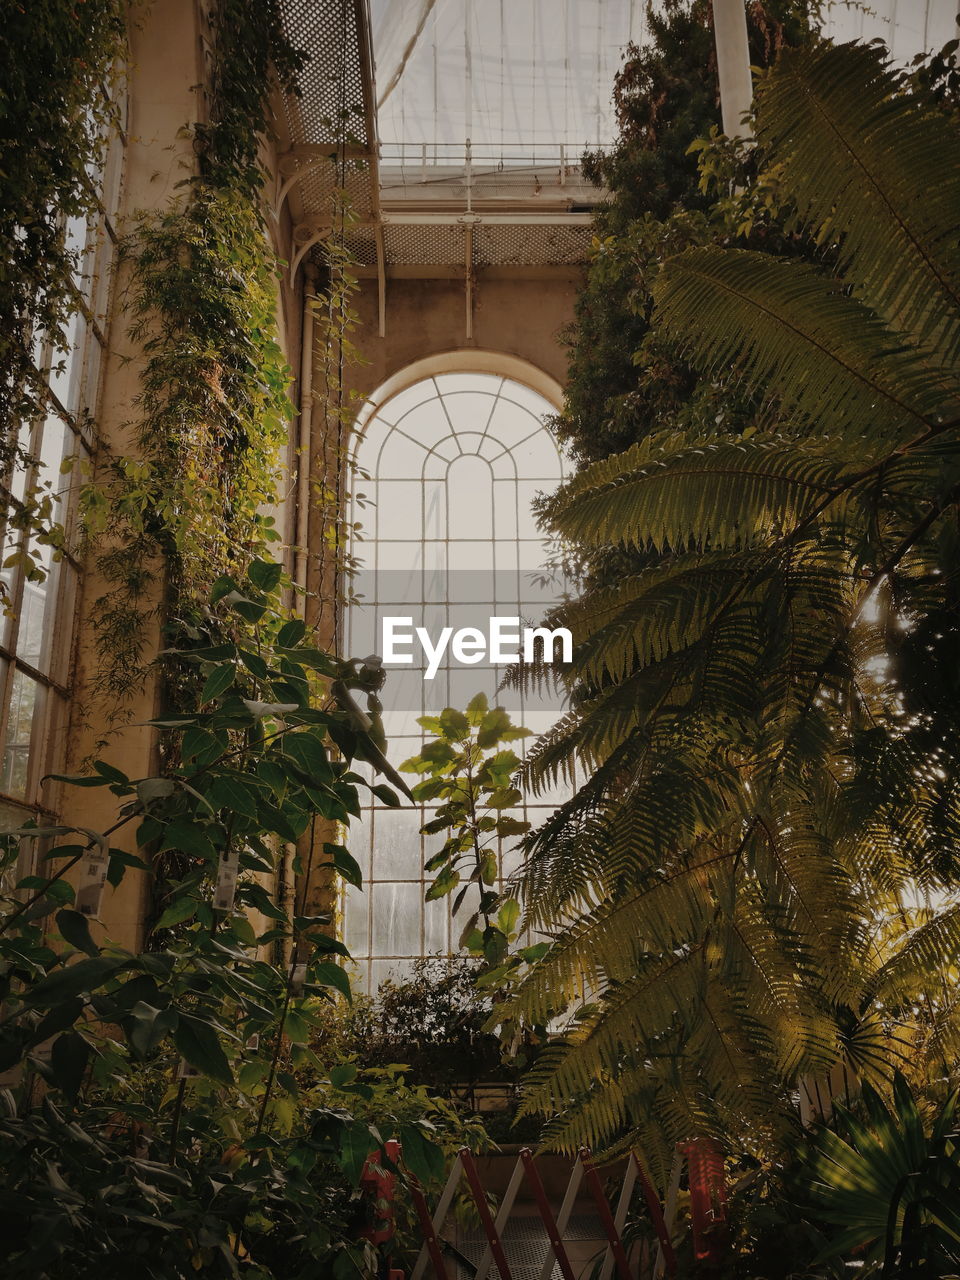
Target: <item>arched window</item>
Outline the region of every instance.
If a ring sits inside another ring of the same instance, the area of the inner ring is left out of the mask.
[[[516,616],[534,625],[556,594],[541,576],[546,551],[531,508],[536,494],[554,490],[564,476],[564,459],[543,419],[557,407],[527,384],[491,373],[444,372],[420,380],[383,399],[363,427],[354,453],[358,474],[352,516],[363,525],[352,549],[363,565],[353,585],[356,598],[347,611],[344,652],[354,657],[382,651],[382,618],[389,616],[412,617],[436,634],[441,627],[481,626],[491,616]],[[401,973],[416,956],[456,950],[460,926],[449,919],[449,899],[424,904],[424,863],[443,842],[444,836],[421,837],[418,829],[428,816],[422,808],[390,809],[373,800],[350,830],[350,847],[363,869],[365,892],[348,891],[344,912],[345,939],[371,989],[391,972]],[[533,707],[516,692],[506,699],[496,691],[504,670],[483,657],[476,665],[459,665],[447,657],[432,680],[423,679],[423,665],[389,670],[383,700],[390,759],[398,763],[418,753],[424,738],[416,718],[453,706],[463,709],[472,695],[481,690],[538,733],[556,718],[549,707]],[[515,868],[508,848],[502,869],[506,876]],[[538,820],[524,809],[516,817]]]

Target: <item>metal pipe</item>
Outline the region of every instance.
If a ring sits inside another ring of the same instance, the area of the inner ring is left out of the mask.
[[[304,267],[304,294],[301,335],[300,389],[296,504],[294,581],[304,592],[307,587],[307,577],[312,439],[314,316],[313,304],[316,269],[309,261]],[[303,613],[304,604],[302,596],[297,608]]]
[[[723,132],[730,138],[747,138],[751,136],[750,128],[741,122],[744,115],[751,108],[753,92],[744,0],[714,0],[713,11]]]

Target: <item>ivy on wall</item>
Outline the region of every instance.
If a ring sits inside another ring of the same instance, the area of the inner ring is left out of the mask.
[[[87,527],[104,535],[96,564],[109,586],[97,618],[101,692],[119,704],[140,685],[152,615],[157,608],[189,628],[215,580],[224,573],[240,573],[279,536],[264,509],[275,500],[280,456],[292,410],[288,392],[292,376],[276,340],[276,258],[268,242],[261,205],[264,176],[257,154],[266,123],[266,97],[274,83],[290,92],[300,59],[284,37],[275,2],[252,6],[241,0],[220,0],[212,16],[214,42],[208,121],[191,126],[198,170],[168,208],[142,216],[127,238],[123,250],[132,272],[128,292],[133,338],[145,355],[132,456],[109,456],[97,481],[85,490]]]
[[[0,472],[5,475],[30,465],[27,425],[46,410],[48,392],[39,357],[46,341],[52,345],[54,365],[67,350],[66,328],[78,305],[74,278],[79,268],[78,254],[67,245],[63,231],[65,218],[92,219],[98,212],[97,192],[89,174],[97,171],[108,133],[116,122],[108,88],[125,49],[125,4],[120,0],[31,0],[4,5],[4,37],[0,44]],[[51,484],[43,481],[22,499],[6,496],[4,516],[22,543],[14,554],[26,558],[30,535],[55,546],[63,544]],[[25,570],[36,581],[46,576],[35,552]]]

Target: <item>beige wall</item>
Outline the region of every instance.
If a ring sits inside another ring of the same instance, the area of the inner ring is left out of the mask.
[[[566,376],[566,354],[559,342],[559,331],[572,320],[579,274],[573,270],[547,274],[500,271],[479,272],[474,291],[473,342],[467,342],[465,291],[462,279],[388,279],[386,285],[386,337],[378,338],[376,282],[363,280],[356,304],[362,327],[353,340],[369,363],[351,373],[354,388],[368,395],[410,363],[437,353],[476,348],[501,352],[526,360],[562,384]]]

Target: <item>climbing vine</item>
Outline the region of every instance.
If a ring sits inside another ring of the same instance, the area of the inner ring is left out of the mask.
[[[6,478],[16,471],[30,471],[38,461],[30,453],[30,424],[48,410],[47,361],[55,368],[68,350],[67,326],[79,307],[77,280],[80,270],[79,251],[68,243],[64,229],[68,218],[88,222],[98,215],[99,203],[95,180],[116,113],[110,90],[124,59],[126,6],[122,0],[32,0],[4,6],[4,38],[0,45],[0,472]],[[3,518],[8,530],[7,565],[22,561],[27,576],[39,582],[45,575],[37,544],[63,546],[53,478],[42,475],[20,496],[3,486]]]
[[[168,209],[142,216],[124,241],[123,253],[131,271],[125,298],[132,318],[132,336],[145,355],[132,454],[106,456],[96,482],[87,486],[84,499],[87,528],[99,538],[97,566],[108,585],[97,618],[102,691],[120,704],[141,682],[151,622],[157,612],[189,631],[214,581],[223,573],[241,574],[279,536],[266,509],[276,500],[281,449],[287,438],[291,374],[276,338],[276,285],[279,263],[269,244],[262,208],[263,171],[257,154],[266,125],[266,100],[272,84],[291,92],[301,59],[285,38],[275,2],[252,6],[240,0],[220,0],[213,14],[213,54],[208,121],[191,127],[198,168]]]

